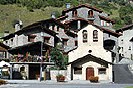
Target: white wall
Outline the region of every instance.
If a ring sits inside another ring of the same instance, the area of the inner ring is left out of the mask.
[[[133,54],[133,47],[131,42],[130,41],[133,36],[133,30],[129,30],[131,29],[123,31],[122,37],[121,35],[118,39],[119,47],[121,47],[121,50],[120,48],[119,52],[124,55],[124,57],[129,58],[131,58],[131,54]],[[131,47],[131,50],[129,50],[129,47]],[[123,46],[123,51],[122,49]]]
[[[56,76],[59,74],[61,74],[65,76],[66,77],[65,80],[66,81],[71,78],[68,78],[67,73],[69,71],[65,70],[50,70],[51,81],[52,80],[56,80]]]
[[[96,28],[91,25],[88,25],[88,26],[78,32],[78,47],[77,49],[72,51],[68,54],[69,56],[69,62],[71,62],[77,59],[78,58],[82,57],[88,54],[91,54],[95,56],[110,62],[112,61],[111,56],[111,52],[107,51],[103,48],[103,32]],[[87,43],[83,43],[82,32],[83,30],[87,30],[88,34],[88,41]],[[93,30],[98,30],[98,42],[93,42],[93,36],[92,38],[93,34]],[[92,50],[92,52],[90,53],[87,51]]]
[[[69,52],[68,56],[69,54],[69,62],[72,62],[77,59],[87,55],[90,54],[97,57],[107,61],[110,62],[112,62],[111,53],[111,52],[105,50],[103,46],[103,32],[97,28],[91,25],[88,25],[88,26],[78,32],[78,44],[79,44],[77,49],[70,52]],[[112,67],[113,66],[109,65],[109,69],[108,67],[106,71],[107,74],[103,76],[104,75],[98,75],[98,67],[101,67],[101,65],[95,62],[89,61],[91,62],[87,62],[82,65],[83,69],[82,70],[82,75],[74,75],[73,79],[80,79],[85,80],[86,78],[86,68],[90,66],[92,66],[93,67],[95,72],[95,76],[99,76],[100,78],[100,80],[108,80],[112,81]],[[87,30],[88,36],[88,41],[87,43],[83,43],[82,31],[84,30]],[[98,42],[93,42],[93,31],[96,30],[98,31]],[[71,67],[69,64],[68,69],[70,72]],[[92,50],[92,52],[90,53],[87,51]]]

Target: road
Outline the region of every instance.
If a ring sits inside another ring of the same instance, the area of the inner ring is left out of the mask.
[[[33,84],[32,82],[32,84],[28,83],[23,83],[25,84],[20,83],[22,84],[11,84],[1,85],[0,88],[126,88],[130,86],[132,86],[133,88],[133,84],[110,84],[112,83],[108,84],[67,84],[61,83],[57,84],[59,83],[55,84],[50,84],[36,83]]]

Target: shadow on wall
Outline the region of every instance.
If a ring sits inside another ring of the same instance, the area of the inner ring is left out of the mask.
[[[13,79],[16,79],[21,80],[22,78],[21,73],[17,71],[14,71],[13,74]]]

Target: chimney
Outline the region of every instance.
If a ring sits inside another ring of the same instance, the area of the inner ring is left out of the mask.
[[[20,20],[18,20],[15,25],[15,32],[21,29],[23,25],[22,21]]]
[[[55,12],[52,12],[51,15],[52,18],[57,18],[55,16]]]
[[[15,32],[19,30],[20,30],[20,25],[19,24],[15,24]]]
[[[22,20],[19,20],[20,29],[21,27],[22,29],[23,24]]]
[[[71,7],[70,3],[66,3],[66,7],[67,9]]]
[[[4,31],[4,36],[5,36],[9,35],[9,31],[7,30]]]

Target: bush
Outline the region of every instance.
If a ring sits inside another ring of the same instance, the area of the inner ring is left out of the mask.
[[[65,78],[66,77],[61,74],[59,74],[56,76],[57,82],[64,82]]]
[[[0,85],[6,84],[7,82],[3,80],[0,80]]]
[[[95,76],[90,76],[89,78],[90,82],[94,82],[97,83],[99,79],[99,77],[98,76],[94,77]]]

